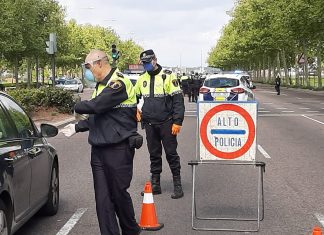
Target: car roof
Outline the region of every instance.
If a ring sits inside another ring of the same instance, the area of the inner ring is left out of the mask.
[[[213,79],[222,78],[238,79],[239,80],[242,75],[240,74],[210,74],[212,75],[207,75],[206,79],[205,80]]]

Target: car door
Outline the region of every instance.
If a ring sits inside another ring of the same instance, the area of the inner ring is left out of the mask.
[[[7,176],[2,183],[9,187],[9,192],[11,196],[14,208],[14,220],[17,222],[27,214],[30,208],[30,198],[31,176],[31,169],[30,160],[24,149],[21,147],[23,146],[22,141],[19,137],[15,127],[9,117],[3,105],[6,98],[4,95],[0,95],[0,152],[1,160],[0,158],[1,166],[7,171],[3,174]],[[5,106],[10,109],[10,106]]]
[[[43,139],[38,137],[38,132],[29,117],[19,105],[9,98],[6,97],[5,104],[10,107],[8,110],[10,116],[16,127],[19,136],[22,140],[22,147],[27,155],[28,156],[31,168],[31,175],[30,198],[30,205],[32,209],[37,206],[42,202],[46,200],[48,195],[50,176],[50,159],[44,143]]]

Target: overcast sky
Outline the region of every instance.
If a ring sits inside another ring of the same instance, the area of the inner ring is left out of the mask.
[[[208,53],[215,44],[221,33],[221,29],[231,18],[225,13],[234,7],[234,0],[162,0],[158,1],[144,0],[133,1],[129,0],[66,0],[58,0],[59,3],[66,8],[67,15],[67,19],[75,19],[78,24],[91,23],[89,24],[113,28],[122,39],[127,39],[131,38],[145,49],[153,49],[158,59],[158,63],[169,66],[180,66],[185,67],[202,66],[207,66],[206,61]]]

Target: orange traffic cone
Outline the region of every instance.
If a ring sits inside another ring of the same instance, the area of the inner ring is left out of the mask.
[[[144,195],[142,207],[142,212],[140,221],[139,226],[140,226],[142,230],[146,230],[153,231],[159,230],[164,227],[164,223],[158,223],[155,207],[153,199],[152,188],[151,184],[148,180],[145,185],[144,191]]]
[[[320,227],[315,227],[314,226],[312,235],[322,235],[322,232]]]

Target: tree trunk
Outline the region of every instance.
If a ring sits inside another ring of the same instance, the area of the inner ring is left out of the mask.
[[[300,87],[299,71],[299,67],[298,60],[299,56],[297,54],[295,62],[295,76],[296,86],[299,87]]]
[[[276,59],[276,63],[277,71],[276,69],[277,72],[274,77],[276,77],[278,73],[279,74],[281,78],[281,74],[280,59],[280,50],[279,52],[278,50]],[[285,84],[285,81],[282,82]]]
[[[286,61],[285,50],[282,50],[282,61],[284,69],[285,79],[287,81],[287,85],[291,85],[291,81],[288,77],[288,70]]]
[[[38,89],[39,85],[39,60],[37,55],[36,60],[36,86]]]
[[[265,69],[266,71],[265,59],[265,55],[263,55],[262,66],[263,70],[262,81],[265,81],[266,80]]]
[[[16,82],[16,88],[20,87],[19,86],[18,75],[19,65],[18,56],[17,58],[16,56],[15,61],[14,75]]]
[[[271,78],[271,59],[269,55],[268,58],[268,77],[267,82],[270,82]]]
[[[31,59],[29,58],[27,58],[27,87],[30,88],[31,84]]]
[[[303,48],[305,61],[304,66],[304,75],[307,85],[307,87],[310,87],[310,82],[308,74],[308,55],[306,43],[304,41]]]
[[[44,86],[45,73],[45,69],[44,66],[41,70],[42,76],[42,85]]]
[[[318,43],[317,50],[317,65],[318,81],[318,88],[320,88],[321,90],[322,86],[322,82],[321,69],[321,43]]]

